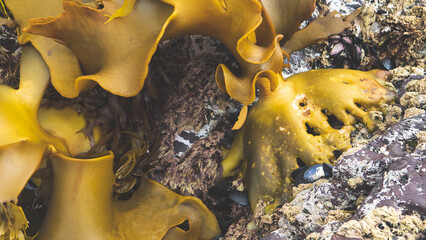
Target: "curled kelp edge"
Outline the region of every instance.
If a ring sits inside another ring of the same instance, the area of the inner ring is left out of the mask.
[[[18,42],[23,45],[30,43],[37,49],[42,56],[49,69],[53,85],[56,87],[56,82],[64,82],[73,80],[82,74],[77,58],[68,48],[52,39],[27,33],[21,33],[18,37]],[[30,0],[6,0],[5,3],[8,8],[12,13],[16,22],[21,30],[29,25],[29,20],[42,17],[50,18],[51,19],[62,12],[63,10],[61,1],[51,0],[45,0],[37,3],[36,7],[34,6],[34,2]]]
[[[105,2],[105,7],[102,11],[68,1],[63,1],[64,12],[55,18],[46,18],[32,19],[30,27],[23,30],[34,33],[41,34],[51,37],[64,44],[77,56],[79,63],[82,67],[83,74],[81,74],[75,78],[70,78],[65,81],[59,81],[52,78],[52,83],[63,96],[70,97],[76,97],[80,91],[91,88],[95,82],[108,91],[118,95],[128,97],[136,95],[142,88],[148,71],[148,64],[164,32],[166,25],[164,25],[171,7],[164,3],[148,2],[154,8],[156,12],[164,12],[157,18],[165,17],[158,24],[158,30],[154,24],[151,30],[147,30],[140,26],[144,21],[147,9],[143,6],[148,1],[140,2],[137,6],[138,11],[132,13],[129,17],[114,21],[108,24],[104,24],[107,18],[103,15],[117,4],[114,2]],[[92,45],[97,44],[93,47],[85,50],[78,50],[80,47],[78,42],[72,42],[74,40],[60,39],[69,37],[75,40],[74,36],[66,35],[71,32],[85,36],[77,39],[82,39],[93,33],[87,33],[88,25],[93,26],[88,29],[107,29],[103,33],[96,38],[92,38]],[[132,54],[128,47],[130,43],[123,43],[128,40],[132,42],[131,46],[138,45],[133,48],[140,50]],[[119,36],[126,36],[126,30],[133,35],[129,39],[119,38]],[[137,39],[141,39],[150,42],[141,47],[142,42],[138,42]],[[72,25],[70,30],[66,30],[61,27]],[[81,27],[75,26],[83,23],[85,27]],[[99,55],[104,55],[105,58],[99,59]],[[165,8],[169,8],[169,11],[165,11]],[[133,29],[138,29],[134,33]],[[119,82],[117,79],[123,79]]]
[[[278,34],[282,34],[284,36],[283,41],[284,42],[288,41],[291,37],[298,29],[303,21],[309,18],[315,9],[316,0],[300,0],[296,1],[292,0],[262,0],[263,5],[266,10],[267,11]]]
[[[231,97],[245,105],[251,104],[255,99],[255,95],[256,85],[259,79],[268,79],[271,91],[274,91],[278,84],[278,75],[285,66],[283,62],[283,53],[279,45],[279,42],[282,37],[280,34],[275,37],[275,52],[268,62],[260,65],[251,65],[244,63],[242,65],[244,70],[244,66],[246,70],[240,77],[235,75],[223,64],[218,65],[215,75],[217,86],[223,91],[228,93]]]
[[[252,210],[260,198],[268,204],[268,211],[281,204],[291,198],[291,172],[298,167],[298,160],[309,166],[323,162],[330,163],[334,158],[334,151],[344,151],[350,147],[350,133],[357,120],[366,124],[370,130],[374,129],[376,123],[368,113],[373,110],[377,110],[382,103],[388,103],[395,99],[395,93],[379,85],[385,81],[388,75],[386,71],[374,70],[365,72],[343,69],[324,70],[313,70],[295,75],[285,80],[281,78],[277,89],[271,93],[268,88],[260,89],[259,100],[250,111],[244,124],[237,134],[226,157],[222,163],[224,177],[240,175],[246,179],[246,185]],[[331,126],[327,116],[333,115],[342,122],[343,126],[336,128]]]
[[[289,53],[302,49],[318,41],[325,39],[333,34],[337,34],[341,32],[345,29],[351,27],[353,20],[360,14],[361,10],[359,8],[350,14],[344,17],[336,17],[339,13],[336,11],[327,14],[326,16],[320,17],[314,20],[306,27],[296,32],[291,36],[289,40],[285,42],[283,46],[283,50]]]
[[[60,138],[52,136],[39,125],[37,118],[37,113],[41,99],[49,82],[49,75],[47,67],[44,63],[39,53],[29,45],[25,45],[23,51],[21,58],[21,74],[20,85],[17,90],[5,85],[0,85],[0,124],[4,126],[3,136],[0,140],[0,146],[21,141],[28,141],[42,145],[52,144],[56,150],[69,155],[68,149]]]
[[[214,215],[196,197],[188,197],[179,195],[159,184],[144,177],[141,182],[140,188],[136,191],[131,199],[126,201],[120,201],[112,199],[112,187],[114,183],[114,175],[112,170],[113,158],[112,152],[107,152],[100,156],[88,159],[79,159],[67,157],[60,154],[53,154],[51,160],[53,168],[53,180],[54,184],[49,204],[49,208],[37,239],[94,239],[143,239],[153,237],[157,239],[164,237],[168,239],[210,239],[216,236],[220,231]],[[186,232],[175,227],[188,219],[190,229]],[[67,223],[58,225],[57,221]],[[80,229],[75,233],[73,229]]]
[[[260,2],[255,0],[248,0],[243,3],[230,2],[226,1],[220,2],[202,2],[194,1],[195,5],[200,5],[201,9],[211,5],[212,9],[216,9],[211,16],[203,17],[213,26],[207,27],[200,23],[187,20],[200,15],[201,11],[189,8],[188,2],[168,0],[163,2],[174,8],[173,11],[161,25],[161,30],[158,35],[145,58],[142,71],[136,74],[137,78],[131,76],[128,85],[109,76],[117,76],[123,78],[120,73],[124,71],[120,64],[110,65],[103,65],[89,71],[84,70],[86,64],[82,64],[84,73],[93,71],[93,75],[80,76],[73,80],[62,84],[52,79],[53,84],[62,95],[69,97],[74,97],[83,89],[93,80],[110,92],[123,96],[133,96],[143,87],[143,83],[146,76],[149,62],[160,40],[190,34],[205,34],[216,38],[223,42],[233,53],[242,66],[242,77],[237,77],[230,74],[217,80],[222,90],[227,90],[230,96],[243,103],[247,104],[253,101],[255,76],[258,72],[268,68],[272,62],[281,62],[273,71],[280,72],[282,67],[282,54],[277,54],[277,43],[274,28]],[[100,18],[99,27],[112,29],[115,25],[125,27],[126,19],[135,18],[141,13],[142,3],[137,3],[131,13],[126,17],[117,19],[107,24],[102,24],[106,17],[102,15],[108,9],[114,9],[106,5],[104,10],[98,10],[66,1],[64,5],[65,12],[54,19],[48,18],[31,20],[31,25],[25,31],[35,34],[39,34],[59,40],[66,45],[70,44],[67,39],[62,39],[54,29],[59,30],[61,25],[58,21],[66,17],[66,13],[71,9],[87,12]],[[238,24],[233,27],[237,30],[237,35],[225,34],[214,29],[219,25],[213,22],[236,22],[247,25],[241,30]],[[248,83],[235,83],[241,87],[240,91],[248,94],[242,94],[237,91],[224,88],[223,78],[229,78],[228,82],[232,81]],[[232,19],[245,16],[246,21],[231,21]],[[120,53],[110,60],[121,59]],[[241,6],[246,7],[247,11],[240,11]],[[271,86],[275,86],[274,79],[271,79]],[[81,57],[77,53],[81,65]],[[250,98],[242,97],[249,94]],[[242,13],[236,15],[232,12]],[[252,20],[247,21],[247,16]],[[104,40],[99,40],[99,44]]]
[[[49,82],[49,71],[40,54],[29,44],[23,47],[20,64],[20,85],[17,90],[5,85],[0,85],[0,124],[2,128],[2,137],[0,141],[0,182],[4,183],[0,195],[0,203],[6,206],[17,203],[19,195],[28,181],[41,166],[43,160],[48,158],[52,152],[60,152],[65,155],[86,151],[89,145],[87,141],[80,142],[81,138],[77,140],[73,138],[79,128],[75,120],[77,116],[81,118],[76,112],[47,112],[39,111],[39,106],[45,90]],[[2,214],[1,237],[15,239],[14,237],[21,239],[23,230],[20,225],[22,219],[17,211]],[[57,121],[58,117],[62,119],[59,131],[53,133],[44,128]],[[16,229],[12,230],[7,222],[8,216],[16,220],[11,222]],[[42,125],[39,120],[40,116],[44,120]],[[86,143],[86,149],[82,146]],[[70,153],[69,149],[74,149]]]

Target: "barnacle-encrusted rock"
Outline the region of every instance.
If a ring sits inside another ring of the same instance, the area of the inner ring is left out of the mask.
[[[153,181],[143,178],[140,187],[129,201],[120,201],[112,198],[112,188],[114,181],[114,177],[112,169],[113,157],[112,152],[107,152],[104,156],[88,159],[69,158],[59,154],[54,154],[51,159],[53,167],[53,187],[47,214],[37,239],[59,239],[63,240],[72,239],[154,239],[211,239],[219,233],[219,228],[214,216],[198,198],[181,196]],[[189,230],[185,231],[176,226],[188,220],[189,224]]]
[[[292,218],[282,217],[280,225],[282,234],[290,236],[292,232],[296,234],[293,240],[312,233],[309,239],[334,239],[338,237],[342,237],[339,233],[349,233],[348,229],[352,228],[353,230],[369,234],[371,230],[381,228],[380,223],[387,229],[395,230],[394,236],[409,236],[420,237],[422,228],[418,221],[420,215],[425,215],[426,207],[424,200],[424,193],[420,190],[424,184],[425,164],[425,152],[424,145],[416,145],[420,140],[421,133],[425,131],[426,115],[423,114],[403,121],[393,126],[384,134],[355,152],[342,157],[333,170],[334,175],[330,181],[320,184],[300,193],[291,203],[286,204],[284,208],[292,209],[296,208],[301,209],[292,214]],[[355,209],[359,206],[349,222],[335,221],[326,223],[322,221],[329,216],[331,210],[346,209]],[[349,186],[348,179],[358,178],[362,180],[354,189]],[[409,219],[412,224],[403,233],[399,232]],[[363,226],[366,222],[374,219],[375,226],[370,222],[366,228],[360,228],[355,226]],[[388,226],[386,222],[396,222],[397,223]],[[299,232],[293,231],[291,227],[296,227]]]
[[[401,157],[406,155],[413,151],[417,145],[417,132],[425,130],[425,114],[405,120],[401,123],[392,126],[386,133],[358,151],[350,155],[343,157],[335,167],[333,173],[335,178],[340,180],[344,185],[351,177],[358,177],[362,179],[363,183],[358,185],[358,190],[363,188],[375,186],[386,168],[388,166],[395,161],[398,160],[397,157]]]
[[[426,212],[424,186],[424,180],[426,176],[426,168],[424,151],[411,156],[395,157],[394,161],[380,178],[380,180],[358,208],[356,214],[349,220],[345,222],[340,226],[334,224],[330,224],[332,231],[326,230],[328,225],[322,228],[318,237],[314,237],[319,233],[312,233],[307,239],[332,239],[338,237],[341,239],[363,239],[364,236],[370,236],[374,239],[387,238],[422,239],[425,235],[426,228],[421,216],[425,216]]]
[[[329,239],[353,240],[364,239],[366,235],[371,239],[387,239],[391,238],[413,240],[422,239],[426,236],[421,232],[425,232],[425,225],[420,216],[416,213],[409,215],[404,215],[399,211],[391,207],[380,207],[373,210],[360,220],[349,220],[337,229],[337,233],[333,234],[332,236],[325,234],[314,233],[309,235],[306,239],[310,240]]]
[[[381,0],[365,4],[360,15],[361,20],[360,25],[360,35],[370,46],[374,46],[375,52],[372,57],[382,60],[386,58],[391,59],[395,62],[396,66],[404,66],[408,65],[415,66],[419,66],[424,65],[424,60],[425,56],[424,45],[426,29],[425,26],[425,6],[416,1],[396,0],[387,1],[383,4],[385,1]],[[364,64],[371,64],[370,59],[365,59]]]
[[[259,199],[263,199],[270,203],[272,207],[280,205],[291,198],[291,172],[297,168],[297,160],[303,161],[308,166],[324,162],[329,163],[334,157],[333,150],[342,151],[350,148],[350,132],[354,123],[358,120],[364,122],[370,130],[374,128],[374,123],[368,112],[375,109],[383,103],[393,100],[395,94],[379,84],[386,79],[386,72],[375,70],[367,72],[341,69],[339,70],[314,70],[292,76],[286,80],[282,79],[274,92],[269,91],[269,86],[261,87],[259,100],[251,110],[243,127],[237,134],[228,154],[222,163],[224,178],[234,175],[239,171],[246,180],[250,203],[253,209]],[[343,125],[338,127],[330,125],[328,118],[333,117],[341,121]]]

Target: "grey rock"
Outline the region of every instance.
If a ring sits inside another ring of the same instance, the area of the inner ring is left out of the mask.
[[[283,216],[285,220],[281,221],[279,235],[272,233],[264,239],[299,239],[317,234],[318,238],[308,238],[312,239],[358,239],[338,234],[339,227],[351,220],[360,220],[376,208],[387,207],[392,208],[404,215],[426,216],[426,197],[425,193],[426,185],[426,156],[424,147],[416,148],[418,141],[418,133],[425,130],[426,115],[424,114],[403,121],[393,126],[385,133],[354,153],[342,157],[338,164],[333,169],[333,176],[331,180],[299,193],[292,202],[283,206],[284,213],[290,209],[301,209],[295,213]],[[345,221],[324,221],[332,210],[356,210],[355,214],[349,219]],[[299,235],[294,236],[294,231],[288,231],[290,225],[300,230]],[[362,202],[357,208],[357,200],[365,196]],[[286,236],[281,238],[276,236]]]

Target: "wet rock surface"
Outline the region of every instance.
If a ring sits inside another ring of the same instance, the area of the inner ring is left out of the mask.
[[[383,105],[374,117],[378,120],[378,127],[373,134],[361,126],[353,134],[352,142],[353,148],[342,154],[333,170],[333,177],[329,181],[323,180],[293,188],[294,200],[277,210],[274,214],[281,216],[278,229],[265,236],[261,235],[257,238],[269,239],[425,239],[425,219],[426,197],[423,193],[426,187],[425,170],[425,109],[424,36],[415,35],[424,31],[424,5],[417,1],[400,1],[396,0],[386,1],[377,0],[373,1],[347,1],[361,4],[363,8],[360,19],[356,20],[354,27],[336,37],[294,53],[290,56],[295,68],[286,69],[285,74],[289,75],[309,69],[336,67],[336,60],[346,68],[365,70],[375,68],[388,69],[393,75],[389,87],[395,89],[399,97],[393,105]],[[340,49],[339,53],[331,55],[333,48],[342,41],[347,36],[356,46],[344,44],[345,49]],[[332,2],[343,2],[323,0],[317,3],[320,13],[333,6]],[[347,51],[355,47],[361,47],[360,64],[355,64],[358,56],[351,54],[357,51]],[[341,7],[346,4],[349,8],[349,3],[339,3]]]
[[[393,126],[384,134],[354,153],[349,155],[343,156],[333,170],[334,175],[331,180],[299,193],[293,201],[283,206],[284,216],[280,221],[280,230],[263,239],[289,239],[288,236],[293,236],[293,239],[299,239],[311,233],[308,239],[353,239],[354,235],[361,239],[373,236],[371,231],[362,226],[361,222],[368,218],[380,217],[377,209],[396,218],[394,225],[399,225],[408,215],[412,220],[412,231],[407,233],[415,237],[421,237],[425,230],[423,219],[419,216],[426,216],[425,188],[426,184],[426,162],[425,149],[419,142],[419,133],[425,131],[426,115],[423,114],[403,121]],[[355,211],[354,215],[348,220],[344,222],[331,218],[330,213],[337,211]],[[291,231],[288,225],[295,226],[300,232]],[[392,236],[406,236],[395,230]],[[381,221],[376,220],[378,229],[382,221],[387,221],[384,217]],[[349,225],[358,222],[359,228]],[[279,235],[285,236],[281,238],[275,238]]]

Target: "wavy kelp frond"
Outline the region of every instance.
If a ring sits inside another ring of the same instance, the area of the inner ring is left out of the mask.
[[[278,81],[278,76],[285,65],[283,62],[283,53],[279,45],[279,41],[282,37],[277,37],[275,41],[275,50],[273,55],[267,63],[256,65],[242,62],[241,65],[243,70],[241,76],[234,75],[225,65],[221,64],[217,67],[215,75],[217,85],[222,91],[226,92],[234,99],[245,105],[251,104],[255,99],[255,93],[256,85],[259,79],[267,79],[269,82],[270,90],[272,91],[277,87]]]
[[[200,34],[214,37],[223,42],[234,53],[238,52],[236,55],[251,63],[262,63],[267,61],[274,51],[273,41],[275,37],[275,32],[268,17],[266,17],[260,1],[256,0],[231,1],[227,0],[213,0],[203,1],[191,0],[187,1],[179,0],[161,0],[175,8],[173,13],[168,20],[168,25],[164,39],[175,38],[173,37],[195,34]],[[135,5],[136,0],[125,0],[121,8],[115,11],[108,21],[118,17],[124,17],[128,15],[133,11],[137,11]],[[258,29],[261,24],[265,25]],[[270,47],[266,50],[264,47]],[[251,44],[251,47],[246,46]],[[197,19],[197,21],[192,20]]]
[[[381,104],[394,100],[395,94],[380,84],[383,84],[390,75],[390,73],[382,70],[372,70],[367,72],[343,69],[334,69],[332,70],[318,69],[299,74],[294,75],[287,79],[289,83],[294,84],[294,88],[299,97],[304,93],[308,99],[312,99],[321,109],[327,109],[327,114],[334,114],[345,126],[353,125],[358,120],[366,124],[369,130],[374,130],[375,124],[368,112],[377,109]]]
[[[32,24],[28,31],[56,39],[64,43],[77,57],[84,73],[76,78],[63,81],[57,81],[52,78],[52,83],[63,96],[70,97],[76,97],[81,90],[93,86],[93,81],[108,91],[121,96],[133,96],[141,90],[148,70],[148,64],[164,31],[163,26],[173,10],[172,6],[157,1],[148,0],[139,1],[134,10],[128,17],[106,24],[107,17],[103,15],[110,9],[116,9],[116,2],[105,2],[105,9],[102,11],[68,1],[64,1],[63,5],[65,12],[56,19],[47,18],[32,20]]]
[[[59,0],[42,0],[35,2],[31,0],[4,0],[6,7],[10,10],[13,15],[14,21],[22,28],[29,26],[29,19],[42,17],[55,16],[62,12],[62,2]]]
[[[312,14],[315,9],[315,4],[316,0],[262,0],[263,6],[264,6],[274,25],[277,33],[284,35],[283,42],[288,41],[293,34],[297,31],[303,21],[309,18]]]
[[[224,64],[218,67],[216,75],[217,83],[221,89],[228,92],[232,97],[246,105],[254,101],[255,83],[259,77],[270,78],[272,88],[276,87],[277,79],[276,74],[283,68],[282,55],[278,42],[281,38],[275,35],[275,31],[260,2],[256,0],[232,1],[218,1],[214,0],[202,1],[164,0],[163,2],[150,0],[142,0],[136,2],[128,16],[120,18],[105,24],[106,19],[105,15],[112,14],[119,6],[116,1],[104,1],[105,7],[102,11],[68,1],[64,2],[65,13],[54,19],[48,18],[32,20],[32,25],[25,31],[57,39],[65,44],[77,56],[85,75],[69,81],[57,81],[52,77],[52,82],[55,87],[64,97],[75,97],[83,89],[88,88],[93,80],[110,92],[123,96],[132,96],[139,92],[143,85],[148,69],[148,64],[160,39],[166,39],[191,34],[202,34],[214,37],[223,42],[235,56],[241,65],[242,71],[241,76],[235,76]]]
[[[341,32],[352,25],[352,21],[360,14],[360,8],[347,16],[343,18],[335,17],[340,13],[334,11],[323,17],[320,17],[314,20],[306,27],[299,31],[295,32],[287,42],[283,46],[283,50],[289,53],[302,49],[320,40],[326,39],[328,37],[334,34],[337,34]]]
[[[2,186],[0,193],[0,203],[11,201],[17,201],[18,196],[26,184],[29,179],[39,167],[43,158],[50,152],[49,148],[45,145],[33,143],[29,141],[22,141],[14,143],[0,146],[0,182]]]
[[[21,207],[17,206],[11,202],[0,204],[0,240],[25,240],[26,238],[25,230],[28,228],[28,222],[25,217],[24,213]]]
[[[331,35],[339,33],[351,26],[351,23],[360,12],[360,9],[343,18],[334,17],[339,13],[333,12],[324,17],[320,17],[314,20],[306,27],[301,30],[298,30],[302,22],[310,17],[315,8],[315,4],[316,0],[261,0],[273,23],[278,34],[283,34],[284,36],[283,43],[284,41],[283,50],[289,54],[293,52],[304,48],[318,41],[326,38]]]
[[[0,146],[2,146],[22,141],[28,141],[35,144],[45,145],[50,144],[54,146],[59,151],[68,155],[68,150],[62,140],[49,134],[38,124],[37,113],[40,102],[49,81],[49,72],[40,55],[35,49],[30,46],[25,46],[21,58],[20,86],[17,90],[5,85],[0,85],[0,124],[2,131],[2,136],[0,139]]]
[[[350,133],[356,120],[363,121],[371,130],[374,126],[374,122],[369,115],[369,111],[378,108],[380,104],[393,100],[395,94],[378,84],[387,77],[385,72],[376,70],[365,72],[350,70],[340,69],[338,70],[314,70],[292,76],[285,81],[281,81],[276,91],[272,92],[267,88],[261,88],[258,102],[251,110],[243,127],[237,134],[228,154],[222,163],[224,177],[232,176],[240,172],[245,177],[247,190],[249,195],[250,204],[253,209],[260,198],[268,202],[271,208],[283,203],[291,197],[291,172],[297,168],[299,160],[309,166],[324,162],[329,163],[334,157],[334,151],[344,151],[350,147]]]
[[[282,56],[282,52],[279,48],[279,41],[282,36],[276,36],[272,23],[258,0],[229,1],[227,0],[219,1],[215,0],[203,1],[192,0],[191,2],[179,0],[163,0],[174,6],[175,10],[170,18],[170,23],[166,30],[164,38],[169,38],[191,34],[199,34],[211,36],[223,42],[233,54],[241,66],[241,75],[236,76],[223,64],[219,65],[216,71],[216,81],[220,89],[226,92],[233,98],[245,105],[252,103],[255,98],[255,87],[256,81],[260,78],[268,78],[271,83],[272,90],[276,87],[277,79],[276,74],[280,72],[284,66]],[[192,17],[197,20],[191,20]]]
[[[82,75],[78,61],[75,55],[66,47],[52,39],[27,33],[22,33],[18,39],[20,44],[31,43],[40,53],[49,68],[51,77],[53,84],[57,82],[67,82],[72,81],[79,76]],[[62,6],[62,1],[56,0],[44,0],[40,1],[24,0],[6,0],[6,5],[13,15],[16,22],[22,30],[29,25],[29,19],[44,17],[52,17],[58,15],[63,11]]]
[[[68,107],[59,110],[54,108],[48,108],[41,107],[38,113],[38,119],[40,124],[46,131],[55,136],[62,138],[66,144],[70,152],[71,156],[75,156],[79,154],[84,153],[89,151],[93,145],[99,141],[101,135],[101,131],[98,126],[92,129],[93,137],[93,141],[91,142],[89,137],[81,131],[85,128],[88,121],[83,115],[79,115],[76,111]]]
[[[0,192],[0,202],[3,202],[16,199],[28,180],[39,167],[44,155],[50,152],[54,150],[66,155],[80,153],[89,147],[76,142],[81,140],[81,137],[74,133],[82,129],[78,129],[84,120],[80,118],[73,113],[47,111],[42,111],[41,116],[43,124],[47,126],[49,131],[46,131],[39,123],[38,111],[40,102],[49,81],[49,72],[40,55],[32,46],[25,46],[21,58],[21,73],[20,86],[17,90],[5,85],[0,85],[0,125],[2,130],[0,141],[0,168],[1,174],[0,179],[4,186]],[[60,123],[56,122],[57,129],[53,132],[54,122],[59,119],[63,119]],[[56,114],[68,114],[61,116]],[[53,136],[50,131],[55,134]],[[53,146],[53,150],[49,146]]]
[[[157,183],[147,179],[143,179],[140,187],[129,201],[117,201],[112,198],[112,188],[114,181],[112,166],[114,157],[110,152],[103,156],[91,159],[77,159],[65,157],[56,153],[52,158],[54,184],[49,204],[49,208],[37,239],[58,239],[65,240],[78,239],[82,240],[89,239],[161,239],[165,236],[170,239],[211,239],[220,232],[215,218],[199,200],[193,197],[180,196]],[[174,228],[186,220],[189,222],[190,230],[185,232]],[[184,238],[180,238],[183,234]]]

